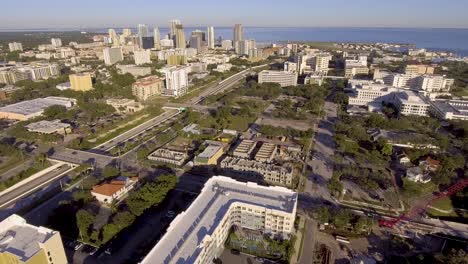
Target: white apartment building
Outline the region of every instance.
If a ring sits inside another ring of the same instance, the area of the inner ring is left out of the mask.
[[[59,38],[52,38],[51,41],[51,45],[57,48],[57,47],[61,47],[62,45],[62,40]]]
[[[256,41],[253,39],[249,40],[243,40],[236,42],[236,46],[235,49],[237,54],[242,55],[249,55],[250,50],[255,49],[256,47]]]
[[[23,51],[22,43],[14,42],[10,43],[9,44],[9,48],[10,52],[19,51]]]
[[[423,97],[414,92],[405,90],[401,90],[393,95],[395,96],[393,102],[397,109],[400,115],[411,115],[424,116],[428,116],[429,112],[429,105]]]
[[[284,64],[284,71],[289,72],[298,72],[298,67],[297,63],[286,61]]]
[[[362,67],[368,67],[367,56],[355,56],[353,57],[349,57],[345,59],[345,68]]]
[[[166,67],[158,70],[165,75],[165,80],[166,84],[164,92],[164,95],[169,96],[173,96],[178,97],[183,95],[187,93],[188,87],[188,74],[191,68],[186,66],[181,67],[174,66],[170,67]]]
[[[297,86],[297,80],[298,78],[297,73],[293,72],[280,71],[264,70],[258,74],[258,83],[277,83],[281,85],[281,87],[293,86]]]
[[[106,65],[112,65],[118,62],[123,61],[123,55],[122,48],[120,47],[112,47],[110,48],[105,48],[103,51],[104,61]]]
[[[423,75],[415,78],[412,84],[412,88],[429,92],[449,92],[454,83],[454,79],[450,79],[443,77],[445,76],[437,75]]]
[[[232,50],[233,48],[232,40],[223,40],[221,43],[221,48],[225,50]]]
[[[136,65],[148,64],[151,63],[151,51],[149,50],[138,50],[134,51],[134,60]]]
[[[232,226],[235,226],[259,231],[268,235],[279,236],[288,239],[294,231],[294,222],[296,215],[298,195],[291,190],[281,187],[270,187],[260,186],[254,183],[242,183],[227,177],[215,176],[208,180],[201,192],[188,209],[180,214],[172,221],[165,234],[143,260],[141,264],[151,264],[155,263],[166,264],[186,263],[203,264],[213,263],[214,259],[220,256],[224,248],[224,243]]]
[[[35,63],[27,66],[17,68],[18,71],[28,74],[29,79],[34,80],[39,80],[46,79],[60,75],[60,71],[61,69],[59,64],[55,63]]]
[[[360,66],[358,67],[346,67],[345,70],[345,77],[348,78],[352,78],[357,75],[368,75],[369,73],[369,68],[365,66]]]
[[[214,28],[213,26],[208,26],[207,29],[207,44],[209,49],[214,49],[215,45]]]

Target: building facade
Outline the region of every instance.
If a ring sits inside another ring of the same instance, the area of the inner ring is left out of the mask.
[[[159,95],[163,92],[164,88],[164,81],[158,77],[156,76],[150,76],[145,78],[137,80],[132,86],[132,94],[138,98],[139,100],[143,100],[144,101],[154,96]]]
[[[293,86],[297,86],[297,81],[298,75],[294,72],[280,71],[262,70],[258,75],[258,83],[277,83],[281,85],[281,87]]]
[[[93,89],[92,85],[92,81],[91,74],[89,73],[78,73],[76,74],[70,74],[69,77],[70,82],[71,86],[71,90],[78,91],[88,91]]]
[[[118,62],[123,61],[123,55],[122,48],[120,47],[113,47],[111,48],[105,48],[103,51],[104,61],[106,65],[112,65]]]

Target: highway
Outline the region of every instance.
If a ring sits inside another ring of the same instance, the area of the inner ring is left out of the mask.
[[[1,195],[0,198],[0,208],[7,208],[12,205],[18,200],[23,197],[39,189],[44,186],[48,183],[60,178],[60,177],[65,175],[68,171],[72,169],[72,167],[66,164],[62,164],[62,165],[52,171],[25,184],[23,184],[12,190],[8,192]]]

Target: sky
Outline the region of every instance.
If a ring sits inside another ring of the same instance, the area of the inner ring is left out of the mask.
[[[236,23],[241,23],[247,26],[296,27],[413,27],[436,28],[468,28],[468,0],[332,0],[189,0],[77,0],[73,1],[65,0],[14,0],[1,3],[0,29],[72,28],[119,27],[134,27],[140,23],[163,27],[167,27],[170,19],[180,19],[185,26],[202,26],[206,25],[223,26],[231,26]]]

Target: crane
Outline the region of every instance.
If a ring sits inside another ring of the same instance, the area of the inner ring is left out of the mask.
[[[433,196],[422,206],[417,206],[412,208],[407,214],[403,214],[396,218],[390,219],[389,220],[383,219],[379,220],[379,225],[382,227],[386,227],[393,228],[397,224],[402,221],[406,220],[410,220],[417,216],[425,211],[425,208],[433,202],[437,200],[445,197],[449,197],[454,194],[462,190],[468,186],[468,179],[464,179],[454,184],[442,192],[439,192]]]

